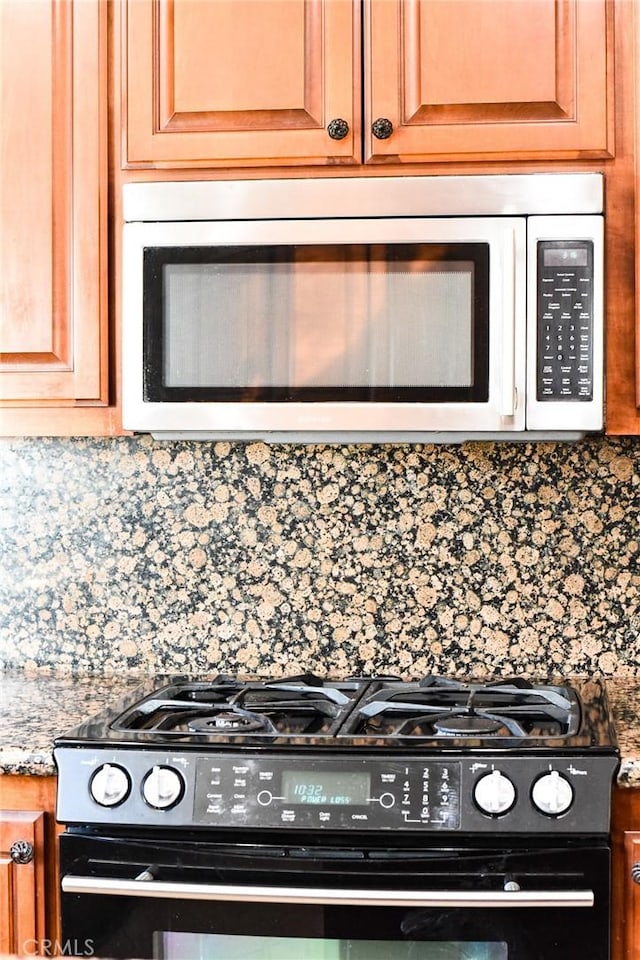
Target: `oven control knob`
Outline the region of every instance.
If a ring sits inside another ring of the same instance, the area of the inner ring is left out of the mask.
[[[474,789],[474,800],[481,811],[493,816],[499,816],[505,814],[513,807],[516,797],[515,787],[510,779],[498,770],[494,770],[490,773],[483,775],[477,782]]]
[[[534,806],[541,812],[549,816],[559,816],[566,812],[573,803],[574,793],[572,785],[559,771],[554,770],[539,777],[533,785],[531,797]]]
[[[129,794],[131,787],[131,780],[126,770],[118,765],[105,763],[95,771],[89,785],[90,793],[95,802],[104,807],[114,807],[124,801]]]
[[[184,783],[180,774],[171,767],[158,765],[153,767],[145,776],[142,786],[143,797],[146,803],[153,808],[166,810],[176,805],[182,797],[184,790]]]

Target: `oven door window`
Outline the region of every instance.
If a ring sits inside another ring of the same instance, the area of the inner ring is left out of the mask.
[[[375,960],[508,960],[507,943],[479,943],[444,940],[440,943],[421,943],[414,941],[393,944],[387,940],[312,940],[307,937],[286,938],[282,937],[210,936],[186,933],[166,933],[161,936],[158,956],[170,960],[182,960],[185,956],[197,960],[286,960]]]
[[[317,401],[442,402],[487,402],[489,390],[489,243],[326,244],[249,246],[152,247],[144,249],[144,401],[294,402]]]
[[[236,936],[165,933],[158,938],[157,956],[166,960],[183,960],[186,956],[194,960],[303,960],[394,960],[508,960],[507,943],[444,941],[438,943],[398,942],[364,939],[325,939]]]

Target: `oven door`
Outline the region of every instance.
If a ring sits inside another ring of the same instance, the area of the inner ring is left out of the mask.
[[[492,848],[483,844],[435,848],[343,845],[304,846],[297,837],[280,845],[191,840],[114,838],[67,834],[61,836],[62,902],[62,937],[80,955],[119,957],[225,960],[564,960],[606,960],[609,956],[609,847],[567,840],[563,845]]]
[[[278,220],[244,222],[129,223],[124,228],[123,415],[127,429],[170,435],[323,439],[378,439],[445,431],[521,431],[525,427],[526,237],[525,218],[446,218]]]

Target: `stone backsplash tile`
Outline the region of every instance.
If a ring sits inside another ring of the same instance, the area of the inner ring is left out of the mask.
[[[10,440],[0,444],[0,666],[85,673],[208,672],[218,670],[275,673],[309,670],[349,673],[387,671],[416,676],[424,672],[600,673],[606,676],[640,676],[640,441],[592,439],[579,444],[467,444],[460,446],[299,446],[229,443],[157,442],[147,438]]]

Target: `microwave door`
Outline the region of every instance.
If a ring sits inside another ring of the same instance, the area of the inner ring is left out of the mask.
[[[125,225],[123,295],[124,425],[128,429],[163,435],[309,440],[411,440],[521,431],[524,427],[526,281],[524,218],[409,219],[167,223],[134,223]]]

